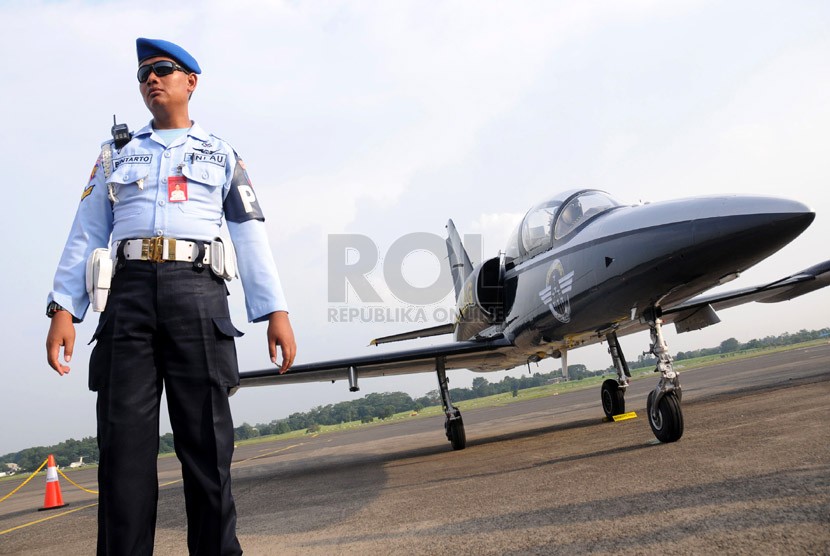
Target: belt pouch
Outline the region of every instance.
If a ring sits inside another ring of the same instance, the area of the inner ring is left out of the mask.
[[[106,305],[110,289],[113,272],[113,263],[111,257],[110,249],[104,248],[98,248],[91,253],[87,261],[86,272],[86,286],[91,306],[95,312],[103,312]]]
[[[211,270],[218,276],[229,281],[237,276],[235,252],[231,241],[226,242],[220,237],[215,237],[210,246],[211,251],[210,256],[210,260]]]

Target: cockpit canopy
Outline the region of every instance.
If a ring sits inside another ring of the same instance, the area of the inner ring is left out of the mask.
[[[549,248],[556,242],[566,239],[570,234],[596,216],[610,209],[622,205],[606,193],[598,190],[570,190],[540,203],[531,208],[511,236],[506,249],[505,256],[509,260]]]

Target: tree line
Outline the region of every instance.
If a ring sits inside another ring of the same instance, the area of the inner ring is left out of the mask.
[[[54,454],[58,467],[66,467],[82,458],[84,463],[97,463],[99,456],[97,441],[95,437],[85,437],[80,440],[71,438],[58,444],[50,446],[41,446],[29,448],[0,457],[0,471],[7,471],[6,463],[16,463],[20,471],[34,471],[47,459],[48,454]],[[159,453],[172,453],[174,449],[172,432],[159,436]]]
[[[360,399],[347,401],[316,407],[306,412],[296,412],[283,419],[274,420],[269,423],[253,425],[244,423],[234,429],[235,441],[302,430],[313,432],[325,425],[333,425],[354,421],[369,422],[386,419],[397,413],[410,411],[417,412],[424,408],[442,404],[438,389],[414,399],[408,394],[401,392],[369,394]],[[0,471],[6,471],[6,463],[15,463],[21,471],[32,471],[38,468],[49,454],[54,454],[59,465],[65,467],[83,457],[85,463],[97,462],[99,457],[97,442],[94,437],[85,437],[80,440],[70,439],[53,446],[29,448],[0,457]],[[470,388],[450,388],[452,401],[461,401],[505,393],[517,394],[519,390],[541,386],[562,379],[561,369],[546,373],[536,373],[518,378],[504,377],[499,382],[491,383],[484,377],[476,377]],[[719,346],[677,353],[674,359],[681,360],[762,348],[790,345],[830,336],[830,328],[809,331],[805,330],[757,339],[742,343],[733,337],[722,341]],[[569,380],[580,380],[593,376],[600,376],[614,371],[613,366],[600,370],[589,371],[585,365],[568,365]],[[174,451],[173,433],[167,433],[159,437],[159,453],[169,453]],[[651,355],[640,355],[636,361],[628,361],[629,368],[634,369],[653,366],[656,362]]]
[[[730,338],[721,342],[718,347],[708,348],[676,353],[675,360],[681,360],[742,351],[797,344],[830,336],[830,328],[823,328],[819,330],[801,330],[795,333],[786,332],[777,336],[769,336],[759,339],[753,339],[745,343],[740,342],[734,338]]]

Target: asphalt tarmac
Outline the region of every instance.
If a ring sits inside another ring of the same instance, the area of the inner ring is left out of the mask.
[[[682,373],[685,434],[677,444],[657,444],[645,416],[646,395],[657,379],[635,380],[626,396],[627,410],[639,413],[636,419],[614,423],[603,423],[598,388],[466,412],[467,449],[453,452],[443,433],[443,417],[418,419],[295,440],[241,446],[235,452],[233,474],[240,541],[247,554],[605,554],[830,554],[830,348],[829,344],[713,366]],[[66,508],[39,513],[45,487],[39,477],[0,506],[0,554],[95,554],[97,499],[60,479]],[[160,499],[156,541],[156,554],[186,554],[184,504],[176,458],[159,460]],[[83,487],[97,489],[94,469],[68,475]],[[0,483],[0,498],[18,484],[5,482]]]

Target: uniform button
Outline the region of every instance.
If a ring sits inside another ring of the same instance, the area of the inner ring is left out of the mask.
[[[163,206],[165,205],[165,201],[163,200],[159,200],[158,203],[159,206]]]
[[[160,237],[163,236],[163,230],[156,230],[156,235]]]
[[[208,174],[207,172],[203,172],[202,176],[205,180],[206,179],[208,178]]]
[[[165,151],[164,156],[166,158],[170,158],[171,154],[170,151]]]
[[[164,177],[161,179],[162,183],[167,183],[167,177]]]
[[[125,174],[124,178],[127,180],[131,179],[130,178],[130,174],[126,173],[128,174]]]

